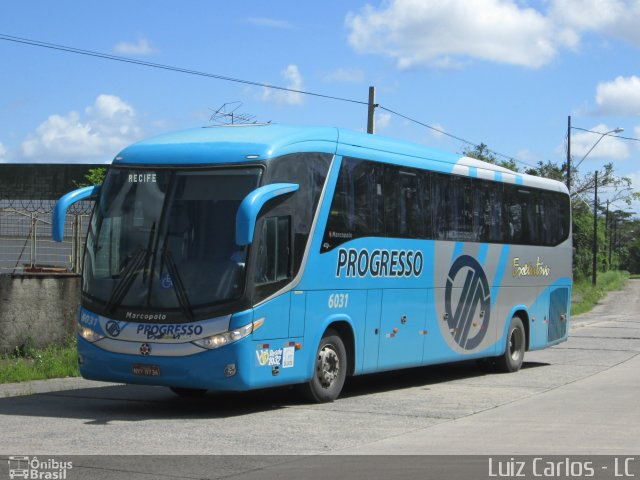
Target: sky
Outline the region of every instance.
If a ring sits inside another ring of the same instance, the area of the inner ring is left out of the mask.
[[[565,162],[568,116],[572,116],[571,149],[575,165],[598,143],[579,166],[580,174],[589,173],[612,161],[617,175],[630,177],[640,192],[640,140],[640,104],[640,0],[397,0],[300,2],[291,0],[185,1],[150,0],[97,2],[26,0],[3,3],[0,30],[0,163],[107,163],[125,146],[141,139],[173,130],[217,124],[214,113],[222,108],[258,122],[333,126],[366,131],[368,87],[376,87],[376,133],[460,153],[469,144],[485,143],[494,151],[515,159],[522,169],[541,161]],[[243,83],[102,59],[7,41],[6,35],[252,82]],[[353,101],[349,101],[265,88],[256,84],[274,85]],[[625,129],[617,137],[599,135],[617,128]],[[640,213],[640,202],[633,209]]]

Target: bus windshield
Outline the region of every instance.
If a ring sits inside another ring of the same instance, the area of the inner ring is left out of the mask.
[[[262,171],[260,167],[166,170],[111,168],[104,184],[90,225],[84,262],[83,294],[106,314],[140,321],[168,319],[157,312],[177,313],[185,321],[194,320],[194,310],[220,305],[240,298],[244,290],[246,248],[235,244],[236,213],[243,198],[258,186]]]

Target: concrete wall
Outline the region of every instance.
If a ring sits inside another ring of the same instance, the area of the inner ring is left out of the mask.
[[[80,293],[80,276],[24,275],[0,275],[0,354],[13,352],[16,348],[29,343],[34,346],[39,347],[64,340],[75,328],[75,319]]]

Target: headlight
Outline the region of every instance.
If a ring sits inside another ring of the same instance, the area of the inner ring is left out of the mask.
[[[230,331],[193,341],[192,343],[201,347],[208,349],[215,349],[237,341],[246,337],[265,323],[264,322],[264,318],[261,318],[256,321]]]
[[[77,333],[84,339],[92,343],[93,343],[105,337],[92,329],[86,326],[82,325],[78,323],[77,326]]]

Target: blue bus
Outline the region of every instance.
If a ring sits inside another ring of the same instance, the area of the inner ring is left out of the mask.
[[[295,384],[314,402],[336,400],[347,376],[469,359],[487,359],[507,373],[520,369],[525,351],[543,348],[567,340],[572,273],[571,213],[568,193],[563,183],[515,172],[471,158],[377,136],[337,128],[288,126],[269,124],[201,128],[157,137],[128,146],[114,158],[102,186],[84,187],[59,199],[54,214],[54,239],[63,239],[65,210],[76,201],[94,197],[95,205],[87,235],[78,323],[78,359],[82,376],[89,379],[166,386],[182,396],[208,391],[236,391]]]

